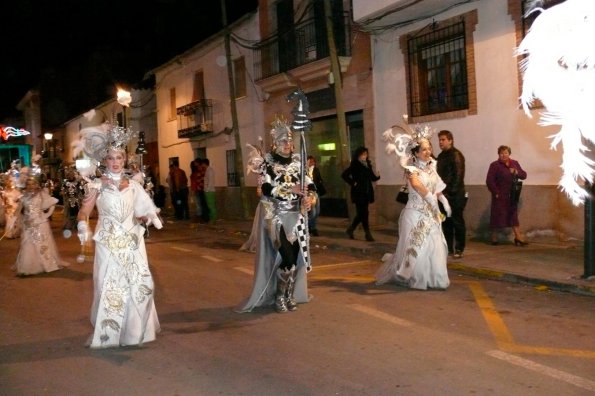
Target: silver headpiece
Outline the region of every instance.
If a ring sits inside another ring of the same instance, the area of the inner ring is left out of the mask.
[[[429,141],[433,134],[435,129],[426,124],[424,126],[417,124],[411,128],[407,123],[407,115],[403,115],[405,122],[405,126],[395,125],[383,132],[383,138],[386,142],[386,151],[388,155],[394,153],[397,157],[401,166],[405,168],[407,167],[413,155],[412,150],[419,145],[424,140]]]
[[[278,143],[284,140],[291,142],[293,141],[293,133],[288,124],[286,119],[282,116],[276,116],[275,121],[271,122],[272,128],[270,132],[272,141],[272,145],[273,151],[279,146]]]
[[[129,141],[137,135],[130,127],[125,128],[118,125],[106,122],[100,125],[94,126],[81,129],[79,133],[79,139],[72,143],[73,151],[73,157],[77,158],[82,151],[86,157],[93,160],[95,164],[91,164],[90,168],[87,170],[90,174],[94,173],[96,164],[102,161],[111,150],[125,151]],[[94,110],[85,114],[88,119],[88,113],[91,118],[94,114]]]

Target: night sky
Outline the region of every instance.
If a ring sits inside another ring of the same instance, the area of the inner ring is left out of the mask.
[[[0,62],[0,123],[7,117],[21,114],[15,107],[29,89],[38,89],[41,93],[44,127],[56,126],[114,96],[118,83],[130,86],[141,82],[145,73],[164,63],[222,29],[220,0],[54,0],[6,0],[0,6],[0,14],[3,18],[3,28],[0,34],[0,50],[3,56]],[[258,0],[226,0],[228,23],[232,22],[248,12],[256,11]]]

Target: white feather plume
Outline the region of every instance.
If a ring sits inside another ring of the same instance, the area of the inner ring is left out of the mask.
[[[583,203],[590,194],[580,185],[587,181],[593,183],[595,175],[595,162],[586,154],[591,151],[584,143],[589,141],[595,145],[595,122],[593,116],[595,109],[595,47],[592,40],[595,35],[595,0],[568,0],[545,10],[535,9],[541,12],[516,51],[517,56],[527,56],[519,62],[523,75],[523,85],[520,100],[526,114],[531,117],[530,108],[536,99],[540,100],[548,111],[541,113],[540,126],[561,125],[560,131],[552,136],[551,148],[555,150],[560,142],[563,147],[563,157],[561,167],[564,172],[558,184],[576,206]]]

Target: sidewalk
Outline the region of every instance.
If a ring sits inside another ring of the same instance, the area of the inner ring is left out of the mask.
[[[449,271],[483,278],[529,284],[541,290],[557,290],[595,297],[595,276],[583,280],[584,269],[584,249],[582,241],[563,242],[552,236],[536,236],[528,238],[529,245],[525,247],[517,247],[511,242],[494,246],[484,241],[469,240],[462,259],[449,258],[448,267]],[[311,247],[324,246],[328,249],[348,252],[354,256],[380,260],[384,253],[393,252],[396,246],[397,229],[393,227],[371,227],[375,242],[366,242],[360,227],[355,233],[355,240],[349,239],[345,233],[348,223],[346,218],[319,217],[318,223],[319,237],[311,237]],[[227,229],[225,231],[240,232],[249,235],[252,225],[252,221],[218,220],[214,227]]]

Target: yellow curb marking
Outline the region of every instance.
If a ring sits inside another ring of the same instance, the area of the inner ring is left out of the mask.
[[[490,298],[484,290],[480,282],[474,281],[455,281],[452,283],[466,283],[471,290],[484,318],[500,349],[507,352],[543,355],[567,356],[583,358],[595,358],[595,351],[561,348],[555,348],[517,344],[504,321],[497,311]],[[313,278],[317,280],[341,279],[363,283],[368,282],[372,282],[376,279],[371,275],[330,276],[323,276],[316,274]],[[366,264],[374,262],[370,260],[359,261],[314,267],[316,268],[325,269]]]
[[[322,270],[325,269],[330,269],[334,268],[351,266],[365,264],[370,264],[374,262],[370,260],[364,260],[362,261],[358,261],[339,263],[335,264],[321,265],[314,265],[313,267],[313,271],[317,270],[318,269]]]
[[[501,317],[496,310],[490,299],[479,282],[467,282],[481,310],[483,316],[498,345],[501,350],[510,352],[534,354],[568,356],[588,358],[595,358],[595,351],[591,351],[575,349],[554,348],[517,344],[513,338]]]

